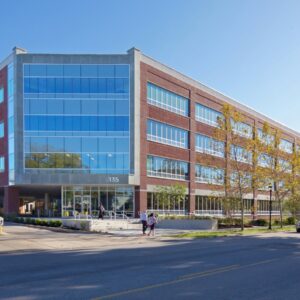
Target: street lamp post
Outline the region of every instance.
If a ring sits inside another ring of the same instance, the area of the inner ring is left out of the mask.
[[[272,184],[270,184],[269,187],[270,198],[269,199],[269,230],[273,229],[272,228],[272,223],[271,225],[272,217]]]

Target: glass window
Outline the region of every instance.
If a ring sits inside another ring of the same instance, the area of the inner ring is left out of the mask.
[[[64,152],[65,147],[64,146],[64,138],[60,137],[48,137],[48,152]]]
[[[70,137],[66,137],[65,140],[65,151],[68,152],[81,152],[81,140],[80,136],[79,138]]]
[[[196,109],[195,113],[195,117],[197,121],[207,124],[211,126],[218,127],[219,125],[220,119],[224,118],[223,117],[222,113],[219,112],[203,105],[198,103],[196,103],[195,109]]]
[[[0,157],[0,172],[4,172],[5,170],[5,158],[4,157]]]
[[[115,152],[115,138],[107,137],[103,137],[105,138],[99,138],[98,141],[98,151],[101,152]]]
[[[46,75],[46,67],[45,65],[35,64],[31,64],[30,67],[30,76],[41,77],[45,77]]]
[[[249,164],[253,163],[252,162],[252,155],[251,151],[249,151],[242,147],[234,145],[231,145],[231,158],[232,160]]]
[[[258,156],[258,162],[257,162],[259,166],[264,167],[272,167],[274,162],[273,158],[267,154],[263,153]]]
[[[114,65],[98,65],[98,77],[109,78],[113,78],[115,75],[115,69]]]
[[[129,76],[129,69],[128,65],[116,65],[115,68],[115,77],[121,77],[128,78]]]
[[[31,137],[31,141],[30,150],[32,152],[47,152],[48,148],[47,145],[47,138],[45,137]]]
[[[0,102],[1,104],[4,100],[4,90],[1,86],[0,91]]]
[[[188,169],[188,163],[186,162],[165,158],[154,156],[148,156],[147,159],[147,175],[152,177],[156,177],[172,179],[186,180],[189,178]]]
[[[96,115],[97,113],[98,102],[95,100],[81,100],[81,113],[85,115]]]
[[[223,185],[224,183],[224,170],[222,169],[212,167],[204,166],[197,164],[195,166],[195,173],[196,181],[200,183],[212,184],[219,185]]]
[[[121,100],[119,101],[115,101],[115,111],[116,115],[129,115],[129,103],[130,102]],[[99,104],[101,103],[100,101]]]
[[[39,99],[30,99],[30,114],[46,114],[47,108],[46,101]]]
[[[293,151],[293,143],[288,141],[289,140],[281,139],[279,145],[279,149],[287,153],[292,153]]]
[[[274,143],[274,136],[272,136],[272,135],[265,132],[261,129],[259,129],[261,128],[257,129],[257,132],[259,140],[266,144],[267,145],[272,145],[270,144]]]
[[[62,77],[63,75],[63,65],[47,65],[47,76],[50,77]]]
[[[94,78],[98,77],[98,69],[97,65],[81,65],[81,76],[84,77],[89,77],[93,78],[94,76]]]
[[[79,100],[65,100],[64,103],[64,113],[66,114],[75,115],[73,114],[77,115],[81,113],[81,101]]]
[[[150,104],[161,108],[184,116],[188,116],[189,113],[188,108],[188,104],[189,100],[185,98],[167,90],[148,82],[147,85],[147,95],[148,103]]]
[[[0,122],[0,138],[4,137],[4,122]]]
[[[82,140],[82,152],[92,152],[97,153],[98,151],[98,142],[97,138],[83,137]]]
[[[225,143],[221,141],[216,140],[210,137],[198,134],[196,134],[196,138],[195,147],[197,152],[204,153],[220,157],[224,157],[225,153]]]
[[[129,139],[127,138],[117,138],[115,139],[116,145],[115,145],[116,147],[116,152],[129,152]]]
[[[80,77],[81,74],[80,69],[80,65],[64,65],[64,76],[67,77]]]
[[[56,114],[60,115],[64,113],[64,102],[63,100],[49,99],[48,100],[44,100],[46,101],[46,105],[45,105],[47,108],[47,114]]]
[[[24,64],[24,145],[26,154],[25,163],[27,169],[46,168],[70,169],[69,172],[77,172],[81,170],[85,173],[122,174],[128,174],[130,162],[129,150],[130,146],[129,121],[129,65],[115,65],[109,64],[105,65],[87,64],[81,65],[68,64],[62,65],[56,64],[46,65],[36,64],[31,68],[32,64]],[[13,134],[13,110],[10,110],[12,115],[8,126]],[[9,86],[13,87],[13,68],[10,66],[9,72],[11,78]],[[29,93],[40,93],[40,95],[29,95]]]
[[[147,139],[151,141],[157,142],[181,148],[187,149],[188,147],[188,131],[166,124],[162,123],[152,120],[148,120],[147,123]]]
[[[115,101],[113,100],[103,100],[98,102],[98,114],[101,115],[114,115],[115,113]]]
[[[241,122],[235,122],[232,118],[231,121],[232,130],[234,133],[243,137],[250,138],[252,138],[252,127],[249,125],[245,123]]]

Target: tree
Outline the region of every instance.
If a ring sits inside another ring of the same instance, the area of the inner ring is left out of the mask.
[[[257,188],[264,189],[270,184],[272,184],[275,198],[279,205],[280,215],[280,220],[281,228],[283,225],[283,202],[292,196],[296,199],[295,197],[299,191],[299,177],[297,174],[299,167],[299,156],[293,148],[287,146],[288,144],[282,137],[281,131],[277,129],[272,129],[266,122],[261,131],[259,141],[257,141],[257,147],[259,148],[260,154],[258,158],[258,167],[256,171]]]
[[[223,117],[219,119],[219,125],[215,132],[215,139],[222,140],[225,142],[225,167],[224,190],[225,198],[223,202],[235,206],[234,199],[237,200],[241,215],[241,230],[244,230],[244,201],[245,195],[252,191],[252,171],[253,173],[252,154],[251,150],[253,146],[252,140],[253,134],[251,126],[243,122],[243,116],[230,105],[225,103],[222,109]]]
[[[175,207],[177,203],[179,207],[184,201],[186,196],[186,188],[183,184],[176,183],[176,184],[169,186],[157,186],[155,190],[155,192],[156,198],[159,203],[159,206],[166,207]]]
[[[179,208],[184,201],[186,196],[186,188],[184,185],[176,183],[176,184],[169,187],[170,199],[170,203],[171,207],[176,207],[176,203],[177,204]]]

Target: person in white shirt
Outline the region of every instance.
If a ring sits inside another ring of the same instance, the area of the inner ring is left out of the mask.
[[[140,219],[142,223],[142,230],[144,236],[146,234],[147,226],[147,219],[148,219],[147,215],[145,211],[142,211],[140,214]]]

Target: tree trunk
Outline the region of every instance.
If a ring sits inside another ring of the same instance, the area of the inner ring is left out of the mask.
[[[282,207],[282,203],[281,199],[278,199],[279,201],[280,217],[280,227],[283,228],[283,216]]]
[[[242,196],[241,198],[241,231],[245,230],[244,229],[244,202]]]

